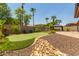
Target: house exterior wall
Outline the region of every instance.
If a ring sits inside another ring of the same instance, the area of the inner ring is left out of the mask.
[[[68,31],[66,30],[69,29],[69,31],[77,31],[77,26],[64,26],[64,31]]]

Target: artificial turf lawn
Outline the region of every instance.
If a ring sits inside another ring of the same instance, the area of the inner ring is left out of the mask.
[[[3,44],[0,44],[0,50],[15,50],[24,48],[29,46],[34,42],[35,38],[40,36],[47,35],[47,33],[43,32],[39,32],[37,33],[33,33],[27,34],[23,34],[11,35],[7,37],[9,40],[9,41]]]

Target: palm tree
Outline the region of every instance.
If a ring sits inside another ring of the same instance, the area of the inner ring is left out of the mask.
[[[56,16],[51,16],[52,22],[54,22],[56,18]]]
[[[23,10],[24,8],[25,2],[24,4],[23,2],[21,6],[22,8]]]
[[[45,18],[46,22],[47,25],[49,18]]]
[[[32,16],[27,14],[26,14],[24,18],[25,25],[28,25]]]
[[[50,27],[48,23],[49,18],[46,17],[45,19],[46,21],[47,29],[48,27],[50,31]]]
[[[22,32],[23,28],[21,27],[25,26],[23,24],[24,19],[23,21],[24,17],[24,12],[25,14],[24,8],[23,10],[20,6],[17,10],[16,8],[16,13],[17,17],[20,22],[20,29]]]
[[[57,23],[55,23],[59,25],[62,21],[60,19],[56,19],[56,20]]]
[[[33,32],[34,30],[34,18],[36,10],[35,8],[31,8],[32,15],[33,19]]]
[[[24,13],[22,16],[23,21],[22,19],[22,23],[24,24],[21,25],[25,26],[24,17]],[[25,3],[22,3],[21,6],[21,7],[24,11],[24,7]]]
[[[54,22],[56,18],[56,16],[51,16],[52,23],[53,22]],[[54,30],[54,25],[53,28]]]
[[[54,26],[61,23],[61,20],[60,19],[56,19],[56,20],[53,21],[55,22],[50,22],[50,27],[53,27],[53,31],[54,30]]]

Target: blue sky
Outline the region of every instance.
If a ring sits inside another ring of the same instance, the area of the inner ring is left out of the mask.
[[[26,3],[24,7],[26,11],[27,15],[28,14],[32,13],[30,12],[30,8],[32,8],[32,7],[37,9],[35,15],[35,24],[39,24],[43,23],[41,24],[46,23],[44,19],[47,17],[51,18],[49,17],[53,16],[57,16],[57,18],[62,20],[62,23],[60,24],[65,24],[78,21],[78,18],[74,18],[74,14],[75,4],[69,3],[49,3],[51,4],[47,3],[37,3],[33,4],[29,3],[31,4]],[[10,7],[13,17],[15,17],[15,10],[22,5],[18,3],[15,3],[11,4],[13,3],[7,5]],[[32,20],[31,19],[30,24],[32,24]]]

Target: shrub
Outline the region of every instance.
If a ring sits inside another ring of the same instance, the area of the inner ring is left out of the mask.
[[[7,28],[3,28],[5,29],[2,29],[2,33],[6,36],[8,36],[10,34],[8,29]]]
[[[70,28],[65,29],[68,31],[70,31]]]
[[[14,34],[19,34],[20,32],[18,28],[14,28],[13,31]]]
[[[56,33],[56,30],[51,30],[51,33]]]
[[[0,30],[0,39],[4,38],[5,36]]]
[[[13,34],[19,34],[20,33],[20,29],[18,25],[12,25],[12,30],[11,30]]]
[[[49,34],[54,33],[56,33],[56,30],[52,30],[48,31]]]
[[[40,32],[41,30],[39,28],[35,28],[35,32]]]
[[[8,38],[4,38],[0,39],[0,44],[6,43],[8,40]]]
[[[5,36],[1,31],[0,33],[0,44],[7,42],[8,40],[9,39],[5,38]]]
[[[60,31],[60,29],[59,29],[55,29],[53,30]]]
[[[27,33],[26,30],[22,30],[23,33]]]
[[[33,33],[33,30],[29,30],[29,33]]]

